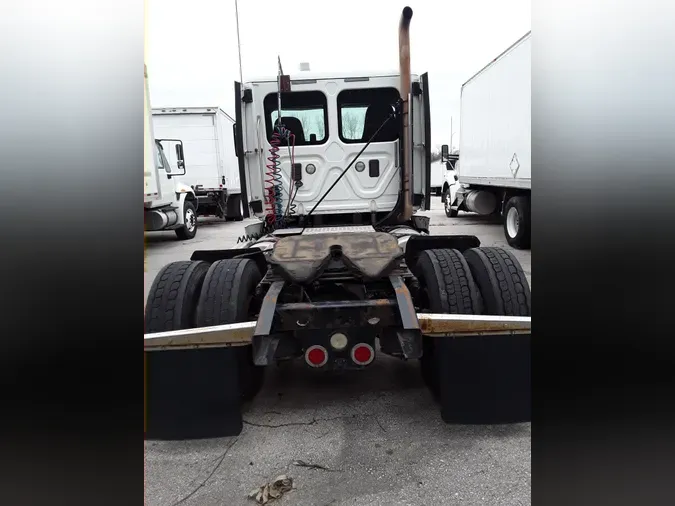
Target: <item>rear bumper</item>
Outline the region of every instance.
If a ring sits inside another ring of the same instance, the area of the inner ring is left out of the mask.
[[[422,334],[437,337],[457,338],[484,335],[496,335],[531,334],[531,317],[522,317],[446,314],[427,314],[419,313],[417,316]],[[256,321],[149,334],[144,334],[144,351],[157,351],[177,349],[212,348],[251,345],[257,322]]]

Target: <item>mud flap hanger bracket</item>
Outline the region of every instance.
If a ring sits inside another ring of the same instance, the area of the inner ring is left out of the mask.
[[[261,366],[270,364],[273,360],[280,340],[271,333],[275,315],[284,308],[289,305],[277,306],[279,295],[284,287],[285,281],[275,281],[270,287],[263,300],[252,339],[254,363]],[[403,355],[406,359],[416,359],[421,357],[422,351],[422,334],[410,292],[401,277],[393,275],[388,277],[396,295],[396,304],[401,322],[401,328],[396,331],[397,336]],[[378,306],[385,310],[385,304],[371,304],[375,307],[370,308],[369,302],[387,302],[385,301],[366,301],[349,304],[349,300],[326,305],[326,309],[336,309],[338,305],[345,313],[370,309],[376,310]],[[368,325],[364,322],[359,322],[358,318],[353,318],[352,326]],[[314,308],[318,310],[324,305],[316,304]]]

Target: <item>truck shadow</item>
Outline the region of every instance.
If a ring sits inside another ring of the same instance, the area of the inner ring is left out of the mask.
[[[311,425],[323,421],[339,421],[345,424],[362,424],[364,418],[374,418],[378,422],[372,425],[372,430],[391,433],[408,430],[413,427],[418,431],[433,433],[440,431],[445,434],[483,436],[506,438],[529,435],[529,424],[483,425],[450,425],[443,422],[440,416],[440,406],[423,383],[417,361],[405,362],[389,356],[379,355],[375,362],[363,370],[350,370],[339,372],[327,372],[311,369],[300,360],[287,362],[268,368],[264,386],[256,398],[244,408],[243,418],[250,424],[268,427],[280,427],[296,425]]]

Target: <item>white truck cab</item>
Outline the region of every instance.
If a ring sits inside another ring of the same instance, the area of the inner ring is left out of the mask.
[[[186,173],[185,160],[182,141],[175,139],[155,139],[149,97],[149,92],[146,67],[144,74],[145,78],[145,122],[144,126],[145,148],[144,171],[144,219],[146,231],[174,230],[178,238],[183,240],[195,238],[197,230],[197,199],[191,187],[181,182],[178,177]],[[169,146],[174,146],[176,154],[176,167],[171,167],[164,150]]]
[[[393,210],[402,195],[402,179],[403,141],[400,137],[401,121],[407,121],[411,136],[412,204],[414,210],[430,208],[430,145],[428,75],[411,75],[410,114],[385,121],[401,98],[400,92],[401,80],[399,71],[368,74],[314,74],[302,72],[288,77],[287,88],[280,93],[281,122],[286,129],[282,135],[275,131],[279,114],[279,81],[277,77],[252,80],[243,84],[235,82],[236,114],[235,135],[242,181],[242,194],[253,215],[263,220],[276,212],[288,217],[302,217],[312,213],[314,222],[359,223],[379,220]],[[325,193],[363,149],[372,137],[371,142],[355,163],[319,204]]]

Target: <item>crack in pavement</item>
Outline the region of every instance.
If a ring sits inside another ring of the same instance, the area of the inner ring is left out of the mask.
[[[193,496],[197,491],[201,489],[216,472],[223,462],[225,457],[229,451],[234,445],[238,440],[239,438],[237,437],[229,444],[223,453],[218,459],[217,463],[213,469],[205,479],[198,485],[188,494],[173,504],[172,506],[176,506],[183,503]]]
[[[350,415],[342,415],[326,418],[319,418],[313,417],[311,421],[303,422],[292,422],[277,424],[266,424],[243,420],[244,424],[256,427],[267,428],[276,428],[294,426],[309,426],[314,425],[320,422],[332,421],[342,419],[351,419],[359,417],[366,418],[374,418],[376,422],[382,431],[386,432],[386,430],[382,425],[377,417],[377,414],[354,414]]]

